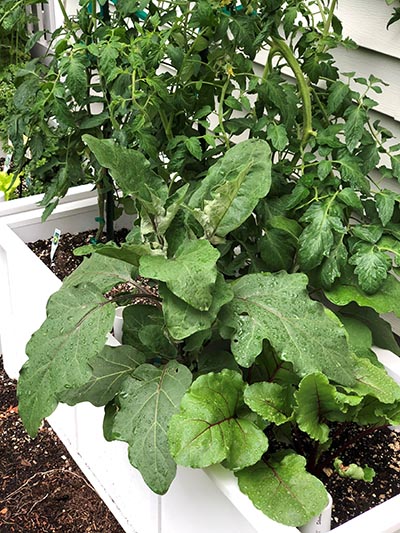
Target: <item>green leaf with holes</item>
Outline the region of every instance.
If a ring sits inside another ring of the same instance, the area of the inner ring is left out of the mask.
[[[295,370],[300,376],[319,371],[324,372],[327,376],[341,384],[351,384],[354,380],[352,363],[347,344],[344,329],[337,319],[324,309],[322,305],[310,299],[306,289],[309,280],[302,274],[288,274],[283,272],[276,274],[267,273],[247,275],[231,283],[234,294],[233,300],[222,308],[219,318],[222,332],[231,339],[231,350],[240,366],[250,367],[262,349],[264,339],[268,340],[280,358],[293,364]]]

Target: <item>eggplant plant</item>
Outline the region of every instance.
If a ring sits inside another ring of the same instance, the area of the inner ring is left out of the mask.
[[[43,419],[51,414],[60,401],[72,405],[85,401],[105,407],[104,438],[128,442],[130,461],[153,491],[164,495],[174,478],[177,464],[201,469],[219,463],[236,473],[240,487],[265,514],[284,524],[300,526],[320,512],[329,500],[320,479],[321,458],[329,456],[333,432],[353,422],[371,430],[400,422],[400,387],[387,374],[370,347],[376,345],[400,354],[394,333],[380,314],[393,312],[400,318],[400,196],[392,191],[389,182],[400,178],[399,146],[390,142],[392,134],[369,114],[376,105],[370,94],[382,92],[383,82],[372,75],[366,80],[351,73],[341,75],[331,53],[337,46],[356,46],[341,35],[341,25],[335,14],[336,0],[322,2],[309,0],[161,2],[143,1],[116,4],[116,15],[130,21],[129,46],[117,30],[99,53],[120,93],[110,91],[110,106],[121,118],[127,105],[133,110],[106,138],[99,132],[82,136],[87,149],[137,210],[137,218],[124,244],[118,246],[112,242],[80,248],[75,253],[90,255],[49,300],[46,320],[27,345],[28,362],[22,368],[18,386],[19,411],[28,433],[34,437]],[[118,305],[124,305],[122,346],[111,347],[105,344]],[[346,474],[370,481],[373,471],[353,464]],[[129,77],[116,63],[122,48],[134,67]],[[128,281],[131,288],[107,299],[110,289]],[[340,457],[331,457],[332,466],[344,471]],[[255,57],[264,61],[264,69],[253,68]],[[307,441],[307,456],[299,443],[299,435]],[[380,165],[380,181],[371,172]]]

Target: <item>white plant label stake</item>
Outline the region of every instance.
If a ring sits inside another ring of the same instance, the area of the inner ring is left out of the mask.
[[[51,265],[52,263],[53,265],[55,253],[57,249],[59,242],[61,234],[61,230],[57,228],[55,228],[52,239],[50,254]]]

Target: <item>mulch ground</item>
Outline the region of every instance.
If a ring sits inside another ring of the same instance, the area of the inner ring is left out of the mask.
[[[34,441],[26,433],[19,418],[15,390],[15,383],[7,377],[0,365],[0,533],[61,532],[71,533],[86,532],[123,533],[122,529],[85,478],[51,428],[45,423]],[[353,443],[347,450],[341,450],[340,456],[345,465],[352,462],[373,467],[377,475],[372,483],[343,479],[333,472],[328,463],[320,476],[334,500],[332,528],[339,525],[382,502],[400,493],[400,434],[385,428],[365,435],[354,425],[346,429],[348,441]],[[71,256],[70,249],[88,243],[94,235],[94,231],[77,235],[62,235],[54,264],[50,267],[61,279],[75,268],[82,259]],[[30,244],[31,249],[49,266],[50,241],[39,241]]]

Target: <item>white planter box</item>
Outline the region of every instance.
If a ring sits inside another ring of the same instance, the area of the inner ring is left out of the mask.
[[[202,470],[178,468],[178,474],[168,493],[162,497],[154,495],[144,483],[139,473],[132,468],[128,462],[126,444],[119,442],[108,443],[102,437],[103,409],[84,403],[73,408],[62,405],[49,418],[50,423],[82,470],[125,530],[130,533],[249,533],[298,533],[298,529],[276,523],[254,508],[249,499],[240,492],[234,475],[218,466]],[[49,296],[62,284],[54,275],[25,245],[24,241],[50,237],[57,226],[64,232],[91,228],[97,212],[96,196],[81,188],[70,193],[45,224],[40,224],[41,210],[36,207],[37,198],[24,200],[28,205],[23,208],[16,202],[6,202],[5,212],[0,209],[0,334],[6,371],[14,379],[26,359],[25,350],[26,343],[45,318],[45,308]],[[400,531],[400,495],[334,530],[338,533],[362,532],[391,533]],[[385,350],[377,350],[379,356],[395,378],[400,382],[400,359]],[[110,343],[117,342],[110,336]]]

